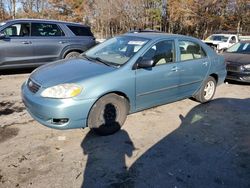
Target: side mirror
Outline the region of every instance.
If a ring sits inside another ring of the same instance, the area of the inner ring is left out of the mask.
[[[138,63],[137,67],[140,68],[150,68],[154,66],[154,61],[151,59],[143,59]]]
[[[0,33],[0,39],[5,39],[6,37],[5,33],[1,32]]]

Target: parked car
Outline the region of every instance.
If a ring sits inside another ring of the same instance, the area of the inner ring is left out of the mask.
[[[118,131],[125,121],[128,114],[186,98],[193,97],[202,103],[208,102],[213,98],[217,85],[223,83],[226,75],[224,59],[222,56],[218,55],[209,47],[197,39],[185,36],[160,33],[145,33],[128,33],[108,40],[100,44],[89,50],[77,59],[63,60],[42,66],[34,71],[22,87],[22,98],[25,105],[31,116],[43,125],[53,128],[60,129],[68,129],[84,127],[88,127],[94,130],[101,135],[107,135]],[[180,48],[180,45],[188,47],[186,49]]]
[[[225,58],[226,65],[227,71],[227,75],[226,79],[250,83],[250,40],[248,41],[242,41],[234,45],[228,49],[223,53],[223,55]]]
[[[0,69],[20,68],[37,66],[53,61],[65,58],[73,58],[79,56],[79,54],[85,51],[96,44],[95,39],[89,27],[81,24],[67,22],[48,20],[24,19],[18,19],[16,20],[10,20],[0,24]]]

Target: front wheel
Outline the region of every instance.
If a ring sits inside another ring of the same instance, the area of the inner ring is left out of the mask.
[[[205,103],[210,101],[213,97],[215,93],[216,89],[216,81],[213,77],[209,76],[207,80],[204,82],[202,86],[198,92],[194,97],[196,100],[202,103]]]
[[[129,107],[128,100],[125,98],[116,94],[111,93],[113,94],[108,94],[102,97],[95,103],[91,109],[89,114],[87,124],[88,122],[88,127],[93,130],[98,134],[103,136],[112,134],[116,132],[121,128],[125,121],[128,113],[129,111]]]

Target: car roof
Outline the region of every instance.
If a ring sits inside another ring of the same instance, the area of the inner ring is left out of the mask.
[[[153,39],[168,38],[189,38],[197,40],[196,38],[189,36],[181,35],[177,34],[173,34],[161,32],[141,32],[137,33],[126,33],[122,36],[129,36],[140,37],[149,39]]]
[[[16,21],[29,21],[27,22],[31,21],[34,22],[32,21],[40,22],[44,22],[59,23],[72,25],[76,25],[80,26],[78,25],[82,26],[89,27],[89,26],[79,23],[71,22],[69,22],[58,20],[42,19],[30,19],[26,18],[28,19],[24,18],[26,19],[15,19],[6,21],[5,23]]]

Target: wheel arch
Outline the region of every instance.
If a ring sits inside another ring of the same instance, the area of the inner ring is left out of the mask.
[[[66,51],[65,51],[62,57],[63,58],[65,58],[69,53],[74,52],[82,53],[85,51],[78,49],[70,49]]]
[[[216,81],[217,84],[218,82],[218,75],[214,73],[209,75],[209,76],[213,77]]]
[[[130,100],[128,96],[123,92],[119,91],[109,91],[111,92],[107,92],[99,96],[95,101],[91,107],[88,113],[86,123],[87,128],[88,126],[88,120],[90,113],[90,112],[92,108],[96,103],[98,100],[105,96],[109,94],[115,94],[122,97],[126,99],[128,103],[129,111],[130,113],[131,105]]]

